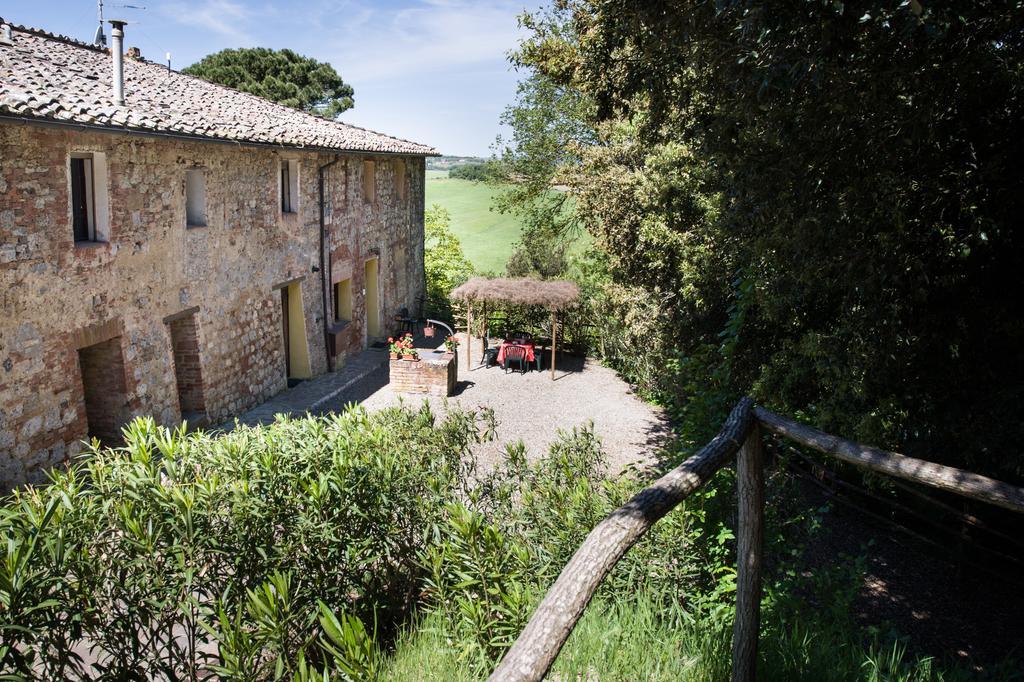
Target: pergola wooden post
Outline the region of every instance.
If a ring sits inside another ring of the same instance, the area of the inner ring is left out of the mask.
[[[487,341],[488,337],[488,308],[485,301],[482,305],[481,323],[482,321],[482,342],[485,347],[485,352],[488,345]],[[486,362],[486,358],[482,358],[482,362]]]
[[[551,379],[555,379],[556,365],[558,312],[563,308],[576,302],[579,298],[579,288],[575,283],[567,281],[539,280],[523,278],[519,279],[502,278],[490,279],[475,277],[450,292],[452,299],[465,302],[467,309],[467,328],[466,365],[468,370],[470,366],[472,322],[472,304],[477,301],[482,302],[484,337],[487,333],[487,302],[502,302],[521,305],[539,305],[548,307],[551,312]]]
[[[466,304],[467,306],[467,334],[466,357],[466,364],[467,372],[470,368],[471,346],[472,330],[471,332],[472,322],[472,302],[467,300]]]
[[[555,360],[556,356],[557,334],[557,309],[552,306],[551,313],[551,377],[554,381],[556,364]]]

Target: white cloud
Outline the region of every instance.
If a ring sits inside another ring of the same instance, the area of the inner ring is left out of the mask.
[[[409,6],[395,10],[370,6],[348,6],[319,20],[324,32],[318,52],[329,54],[331,62],[342,67],[343,77],[350,82],[387,79],[474,65],[485,62],[503,61],[506,52],[516,46],[520,35],[515,18],[523,6],[516,2],[481,3],[464,0],[421,0]]]
[[[245,5],[235,0],[201,0],[197,2],[171,2],[162,4],[159,9],[162,14],[176,23],[188,26],[197,31],[211,31],[224,39],[234,46],[251,46],[259,43],[247,29],[247,25],[254,21],[263,11]]]
[[[398,3],[369,0],[312,0],[294,4],[262,0],[253,4],[240,0],[170,0],[161,4],[158,11],[176,24],[188,27],[197,33],[208,32],[215,34],[221,46],[248,46],[289,47],[337,65],[346,81],[355,83],[426,74],[484,63],[502,63],[508,50],[515,47],[521,34],[515,18],[523,10],[523,0],[499,0],[495,2],[475,2],[471,0],[414,0]]]

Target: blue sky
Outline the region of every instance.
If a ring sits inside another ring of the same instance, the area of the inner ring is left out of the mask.
[[[498,116],[514,97],[517,74],[509,67],[505,56],[521,36],[515,17],[525,8],[535,9],[542,0],[501,0],[474,2],[470,0],[309,0],[301,3],[282,0],[105,0],[105,17],[127,18],[126,45],[139,47],[147,59],[163,62],[166,52],[171,52],[173,68],[181,68],[210,53],[228,47],[261,46],[290,49],[332,64],[355,91],[355,107],[341,117],[343,121],[432,145],[445,154],[488,155],[499,129]],[[0,14],[7,20],[91,41],[97,22],[95,0],[4,0]]]

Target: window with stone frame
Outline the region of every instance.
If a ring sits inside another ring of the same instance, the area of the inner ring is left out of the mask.
[[[298,213],[299,190],[298,186],[299,166],[298,161],[294,159],[282,159],[280,167],[280,185],[281,207],[282,213]]]
[[[365,160],[363,163],[362,184],[363,200],[368,203],[376,203],[376,163],[372,160]]]
[[[400,201],[405,201],[407,192],[407,186],[408,182],[406,164],[404,160],[398,159],[393,161],[394,182],[396,193]]]
[[[201,168],[194,168],[186,171],[185,195],[186,199],[186,227],[203,227],[207,225],[207,199],[205,171]]]
[[[107,202],[106,161],[104,152],[71,152],[69,159],[71,225],[74,242],[78,244],[84,244],[107,241],[109,229],[108,223],[109,209]]]

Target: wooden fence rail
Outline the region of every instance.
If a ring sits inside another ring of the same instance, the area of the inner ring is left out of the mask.
[[[844,462],[880,473],[950,492],[969,498],[989,503],[1017,512],[1024,513],[1024,489],[974,473],[866,446],[834,436],[783,417],[761,407],[754,407],[753,411],[758,422],[767,430]]]
[[[491,674],[489,681],[534,682],[545,677],[599,586],[618,561],[661,518],[703,485],[736,454],[737,460],[738,519],[737,542],[737,602],[733,636],[733,681],[750,682],[756,678],[763,552],[764,479],[761,428],[845,462],[881,473],[1024,513],[1024,489],[980,475],[848,441],[788,419],[755,405],[748,397],[737,403],[717,436],[693,456],[637,494],[595,526],[562,571],[511,648]]]

